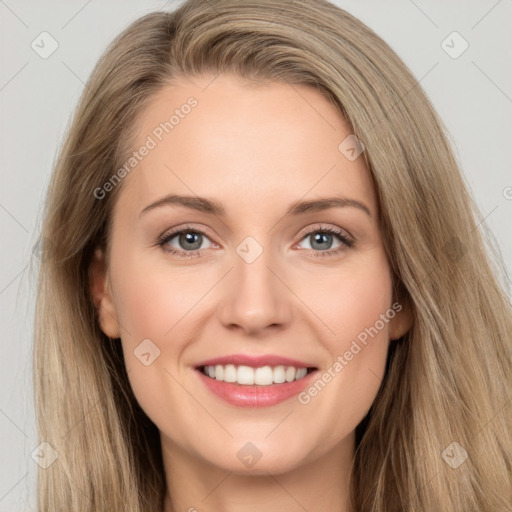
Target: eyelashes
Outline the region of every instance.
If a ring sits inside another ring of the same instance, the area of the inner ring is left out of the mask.
[[[201,237],[205,237],[209,239],[207,233],[200,229],[187,225],[180,228],[166,232],[158,238],[156,245],[160,246],[162,250],[175,256],[183,259],[199,257],[207,249],[193,249],[189,251],[177,249],[169,244],[171,241],[179,236],[178,243],[196,243],[198,234],[200,239],[199,244],[202,245]],[[345,231],[340,228],[332,226],[327,227],[323,226],[315,226],[307,231],[302,233],[299,243],[306,239],[311,239],[312,235],[317,234],[321,234],[321,236],[314,239],[313,244],[322,243],[325,241],[325,235],[337,238],[341,245],[337,248],[324,250],[312,249],[308,249],[312,252],[311,256],[316,257],[324,257],[335,256],[353,247],[355,243],[353,238]],[[185,239],[181,238],[181,235],[194,235]]]

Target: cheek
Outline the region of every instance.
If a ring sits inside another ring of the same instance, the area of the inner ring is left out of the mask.
[[[338,353],[346,347],[347,342],[354,339],[367,328],[374,325],[380,318],[392,305],[392,285],[390,273],[387,261],[381,251],[376,250],[335,270],[331,270],[328,274],[324,271],[304,281],[302,296],[308,298],[308,302],[323,322],[326,328],[321,339],[327,344],[331,353]],[[388,322],[383,327],[379,321],[378,329],[387,335],[388,329]]]
[[[375,256],[370,263],[342,270],[337,278],[324,283],[318,288],[315,296],[317,308],[323,303],[325,307],[319,315],[332,332],[322,336],[323,343],[330,355],[330,359],[316,380],[298,400],[318,418],[329,418],[333,430],[328,434],[333,443],[342,435],[353,430],[362,420],[374,401],[384,375],[389,342],[389,322],[396,315],[392,307],[392,284],[388,266],[384,256]],[[322,302],[321,296],[326,297]]]
[[[363,371],[370,380],[372,370],[380,377],[380,371],[385,362],[388,344],[389,323],[392,312],[392,284],[389,269],[386,261],[380,253],[370,264],[362,266],[346,276],[341,285],[345,291],[339,295],[338,312],[335,329],[339,334],[336,350],[338,355],[343,355],[355,371]]]
[[[117,282],[116,291],[117,296],[116,305],[119,320],[123,326],[122,333],[122,343],[125,364],[131,386],[138,403],[160,430],[164,430],[175,421],[173,410],[193,410],[194,404],[192,400],[179,384],[183,379],[179,366],[182,354],[192,333],[187,314],[202,295],[194,280],[177,275],[174,280],[165,280],[165,273],[144,265],[136,265],[127,270],[125,275],[129,277]],[[174,427],[176,435],[183,436],[186,432],[180,422]]]
[[[168,268],[161,268],[157,265],[137,260],[131,263],[128,261],[123,264],[125,268],[119,268],[115,280],[115,289],[116,309],[119,320],[127,334],[126,338],[136,342],[138,338],[172,339],[175,327],[181,334],[187,323],[186,318],[187,313],[198,304],[205,292],[206,276],[199,276],[190,269],[170,272]]]
[[[112,271],[112,278],[117,316],[121,325],[122,341],[125,364],[131,385],[138,402],[152,420],[162,429],[172,421],[170,403],[186,410],[194,408],[194,403],[177,382],[183,381],[182,354],[199,327],[197,322],[190,321],[199,310],[205,299],[204,295],[218,280],[210,271],[196,271],[184,268],[170,272],[169,266],[149,261],[142,262],[140,258],[126,254],[125,259],[118,257]],[[161,393],[154,392],[161,389]]]

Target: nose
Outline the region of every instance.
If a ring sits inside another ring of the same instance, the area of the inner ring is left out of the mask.
[[[293,294],[285,283],[284,275],[280,275],[276,262],[271,260],[269,251],[264,251],[255,261],[249,262],[235,254],[234,267],[228,275],[222,292],[223,296],[218,312],[219,318],[223,326],[231,330],[240,330],[249,335],[263,334],[271,328],[277,329],[286,327],[290,322],[292,315],[292,301]]]

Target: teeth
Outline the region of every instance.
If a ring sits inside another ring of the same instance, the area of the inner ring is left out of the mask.
[[[274,372],[270,366],[267,366],[258,368],[254,371],[255,370],[250,369],[254,375],[254,382],[258,385],[271,385],[273,382],[273,376]],[[246,366],[242,368],[247,368]]]
[[[231,364],[230,365],[226,365],[224,368],[224,381],[232,383],[237,381],[237,370],[235,366]]]
[[[294,379],[295,381],[296,373],[296,369],[293,367],[288,367],[286,370],[285,374],[285,378],[287,382],[292,382]]]
[[[237,366],[231,364],[226,365],[211,365],[203,367],[203,373],[213,379],[231,383],[237,383],[243,385],[253,385],[268,386],[274,383],[278,384],[301,379],[305,377],[307,373],[307,368],[297,368],[290,366],[286,367],[281,365],[275,367],[267,366],[255,368],[243,365]]]
[[[306,376],[307,372],[307,369],[305,368],[301,368],[297,370],[296,379],[297,380],[302,378]]]
[[[216,365],[215,368],[215,379],[223,381],[224,369],[222,365]]]

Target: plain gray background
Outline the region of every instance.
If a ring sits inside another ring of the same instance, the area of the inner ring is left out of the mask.
[[[92,69],[108,42],[136,18],[153,10],[173,9],[181,2],[76,0],[70,1],[30,1],[0,0],[1,46],[0,98],[1,110],[1,166],[0,220],[2,232],[2,264],[0,268],[1,335],[0,429],[0,512],[35,510],[36,463],[30,458],[37,444],[32,398],[31,360],[35,277],[28,267],[38,235],[41,206],[51,170],[74,108]],[[512,274],[512,151],[512,68],[510,64],[512,0],[450,1],[403,0],[387,1],[338,1],[334,2],[366,23],[388,42],[411,69],[433,102],[450,133],[456,156],[482,213],[482,225],[490,228],[500,246],[508,272]],[[59,46],[49,58],[42,58],[30,45],[46,37],[45,49],[51,48],[49,36],[39,36],[47,31]]]

